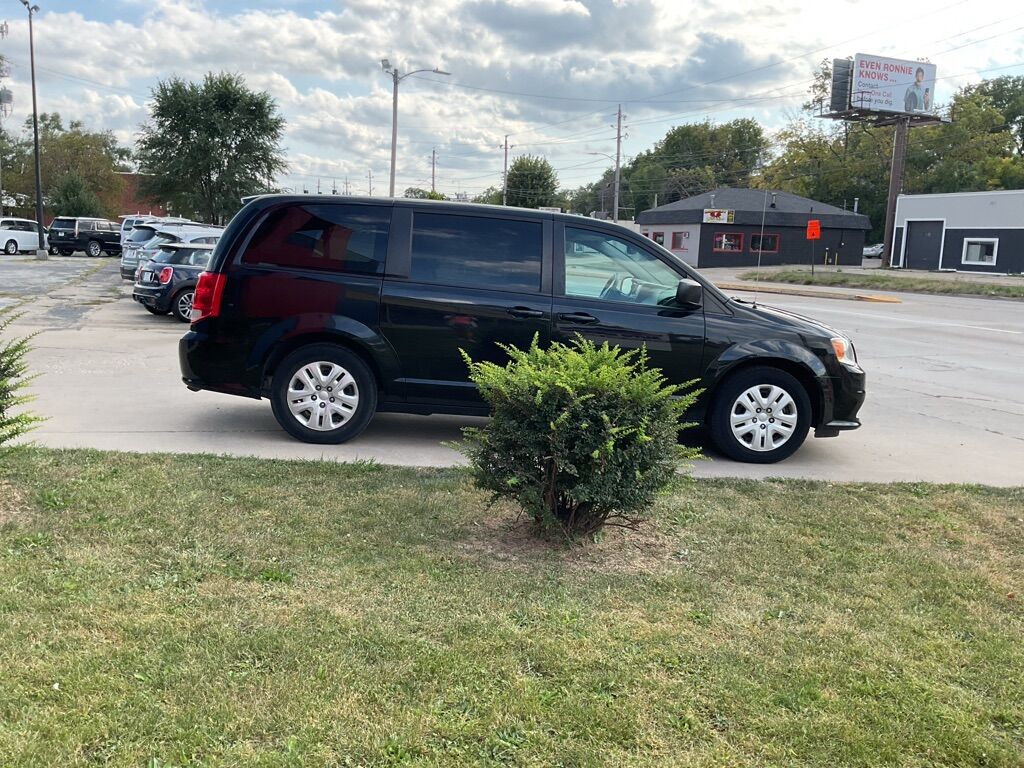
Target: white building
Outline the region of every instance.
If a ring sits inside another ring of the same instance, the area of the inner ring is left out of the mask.
[[[998,273],[1024,273],[1024,190],[995,191],[915,195],[901,195],[897,202],[892,266],[913,269]]]

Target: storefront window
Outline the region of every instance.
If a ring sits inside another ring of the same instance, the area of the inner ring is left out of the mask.
[[[728,233],[718,232],[714,234],[713,243],[713,251],[720,252],[742,252],[744,236],[740,233]]]

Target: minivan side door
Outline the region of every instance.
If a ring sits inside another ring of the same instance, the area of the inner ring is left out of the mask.
[[[484,407],[475,387],[468,379],[468,369],[459,350],[464,350],[474,361],[507,362],[507,356],[498,344],[528,347],[536,334],[542,344],[550,339],[552,220],[505,212],[456,212],[446,208],[425,209],[395,206],[395,238],[399,220],[407,221],[406,247],[390,250],[381,303],[381,331],[399,357],[406,402],[463,410]]]
[[[703,307],[679,307],[675,301],[677,285],[688,275],[667,259],[629,239],[594,228],[555,223],[554,340],[567,343],[578,334],[598,344],[606,341],[627,350],[647,346],[650,367],[660,368],[670,383],[679,384],[703,376],[702,356],[705,339],[705,319]]]
[[[38,247],[38,225],[32,221],[23,220],[13,222],[13,228],[16,232],[20,250],[29,251],[35,251]]]

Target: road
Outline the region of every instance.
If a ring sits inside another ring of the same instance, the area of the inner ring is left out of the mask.
[[[833,439],[811,439],[787,462],[766,467],[740,464],[712,455],[694,468],[698,476],[793,477],[831,480],[973,482],[996,485],[1024,485],[1024,302],[901,294],[902,304],[885,304],[773,295],[770,303],[822,319],[852,336],[868,376],[868,400],[861,413],[864,427]],[[51,291],[31,305],[18,327],[39,332],[29,363],[39,376],[33,383],[36,411],[49,418],[34,435],[40,445],[142,451],[204,452],[267,457],[344,460],[371,459],[390,464],[444,466],[458,462],[461,457],[444,443],[459,439],[461,427],[480,419],[379,414],[362,437],[347,445],[324,447],[295,442],[277,427],[267,402],[187,391],[180,382],[175,344],[187,327],[170,318],[152,317],[131,301],[112,260],[97,260],[98,272],[80,266],[78,284]],[[11,275],[0,262],[0,296],[20,293],[10,288]]]

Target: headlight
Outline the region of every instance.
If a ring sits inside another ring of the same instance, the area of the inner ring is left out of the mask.
[[[857,367],[857,363],[856,354],[852,342],[844,337],[834,337],[830,339],[833,350],[839,362],[850,366]]]

